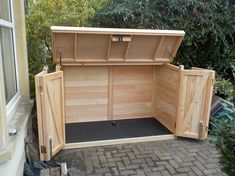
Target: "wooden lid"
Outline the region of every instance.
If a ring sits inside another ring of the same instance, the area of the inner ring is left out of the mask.
[[[138,63],[147,64],[158,64],[169,63],[174,58],[184,36],[184,31],[166,30],[155,30],[133,29],[102,28],[73,27],[51,26],[52,36],[52,41],[53,59],[55,63],[68,64],[85,64],[90,63],[91,65],[96,63],[101,65],[104,64],[114,65],[118,63],[126,63],[133,64]]]

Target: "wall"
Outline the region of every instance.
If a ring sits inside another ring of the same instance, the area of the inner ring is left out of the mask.
[[[25,27],[24,4],[24,0],[13,0],[13,8],[15,27],[16,49],[16,55],[18,68],[19,82],[19,88],[21,96],[21,104],[12,118],[8,124],[2,124],[0,121],[1,129],[4,130],[7,134],[8,128],[17,128],[17,135],[8,139],[10,140],[5,140],[5,145],[6,145],[5,149],[0,150],[0,175],[14,176],[19,175],[23,175],[23,168],[25,160],[24,147],[24,140],[27,133],[28,125],[28,120],[32,106],[32,102],[30,102],[29,97],[29,83],[28,72],[27,51],[26,38]],[[5,105],[5,103],[1,101],[0,106],[0,119],[6,118]],[[0,85],[1,94],[0,92],[0,96],[4,92]],[[1,137],[2,135],[1,131],[0,133]]]
[[[152,66],[88,66],[84,67],[78,66],[64,66],[63,69],[64,73],[65,93],[65,115],[66,123],[93,121],[112,120],[132,118],[136,118],[153,117],[153,88],[154,90],[153,82],[155,77],[153,77],[154,67]]]

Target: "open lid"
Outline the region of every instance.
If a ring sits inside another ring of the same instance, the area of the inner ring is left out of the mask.
[[[97,63],[112,64],[128,62],[129,63],[147,63],[158,64],[169,63],[174,58],[183,38],[185,33],[184,31],[168,30],[156,30],[134,29],[103,28],[72,27],[53,26],[51,27],[52,35],[52,40],[53,60],[55,63],[68,64],[76,64]]]

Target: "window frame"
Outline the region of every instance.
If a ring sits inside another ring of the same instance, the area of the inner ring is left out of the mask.
[[[16,93],[10,101],[6,105],[6,109],[7,123],[10,121],[20,104],[21,97],[20,92],[19,78],[18,65],[17,58],[16,41],[15,26],[13,10],[13,0],[7,0],[9,1],[10,11],[10,17],[11,17],[10,21],[5,20],[1,19],[0,20],[0,27],[5,27],[12,30],[13,46],[13,51],[15,67],[16,81],[17,92]],[[3,84],[4,86],[4,82],[3,80]],[[4,98],[5,100],[5,97]]]

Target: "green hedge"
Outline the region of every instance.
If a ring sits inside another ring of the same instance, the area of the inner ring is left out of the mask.
[[[160,29],[171,29],[184,30],[186,33],[185,37],[175,60],[175,64],[183,64],[187,67],[196,66],[206,68],[213,68],[219,73],[225,73],[222,71],[234,64],[235,50],[234,44],[235,34],[235,1],[231,0],[153,0],[111,0],[104,8],[97,12],[93,22],[93,26],[106,27],[137,28]]]

